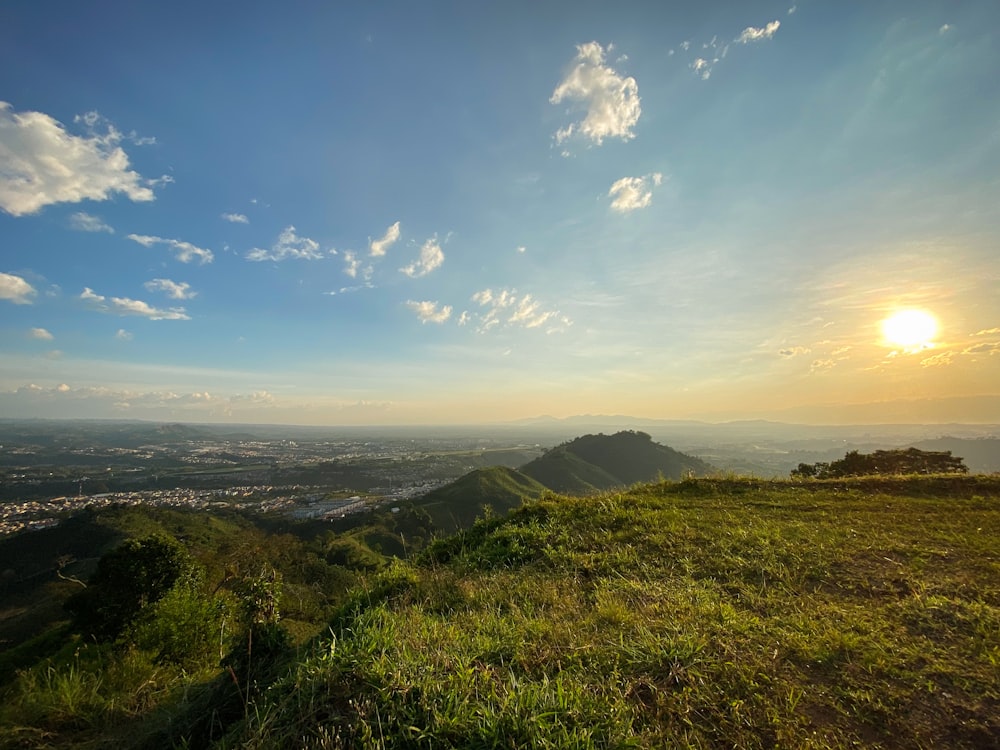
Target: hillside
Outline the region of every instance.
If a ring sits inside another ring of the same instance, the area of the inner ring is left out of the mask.
[[[742,747],[1000,747],[998,714],[1000,633],[1000,481],[972,478],[811,483],[697,480],[656,485],[590,498],[551,497],[438,543],[413,564],[399,564],[369,581],[331,623],[334,637],[323,639],[254,708],[264,719],[243,724],[229,740],[267,748],[303,742],[318,747]]]
[[[471,526],[475,519],[483,515],[483,505],[489,505],[493,513],[502,515],[522,504],[524,500],[540,497],[546,490],[545,486],[513,469],[501,465],[470,472],[454,482],[429,493],[414,502],[414,506],[428,512],[437,528],[451,532]]]
[[[1000,671],[1000,479],[993,476],[789,481],[699,479],[663,483],[582,498],[549,496],[430,546],[416,558],[361,577],[311,645],[294,648],[255,639],[256,672],[219,670],[217,653],[195,670],[159,666],[141,651],[71,641],[61,655],[24,672],[0,697],[0,746],[435,748],[787,747],[1000,748]]]
[[[572,494],[582,494],[656,480],[661,477],[667,479],[679,479],[688,474],[702,475],[712,472],[712,467],[698,458],[684,454],[654,442],[648,434],[641,432],[623,431],[612,435],[586,435],[560,445],[520,468],[520,472],[557,492]]]

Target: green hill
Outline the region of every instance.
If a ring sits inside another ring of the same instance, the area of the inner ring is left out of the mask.
[[[712,472],[712,467],[703,461],[654,442],[648,434],[641,432],[624,431],[611,435],[585,435],[555,448],[520,468],[521,472],[557,492],[572,494],[581,494],[655,480],[660,477],[667,479],[679,479],[688,474],[704,475]]]
[[[501,465],[470,472],[454,482],[431,492],[414,502],[414,506],[428,512],[436,527],[450,532],[471,526],[475,519],[483,515],[483,505],[489,505],[494,513],[503,514],[521,505],[525,499],[540,497],[546,490],[545,486],[513,469]]]
[[[869,477],[830,480],[686,479],[584,497],[548,496],[433,543],[408,561],[396,561],[376,572],[357,572],[357,585],[343,592],[314,640],[294,647],[266,630],[219,661],[217,652],[191,667],[159,663],[142,646],[69,641],[61,652],[24,670],[0,692],[0,747],[381,748],[698,748],[1000,747],[996,701],[1000,691],[1000,477],[961,476]],[[300,610],[312,574],[307,556],[283,561],[286,605]],[[285,535],[273,537],[270,549],[282,559],[292,550]],[[183,521],[185,536],[199,534],[199,528],[172,516],[163,520],[169,528]],[[313,581],[318,592],[332,592],[331,582]],[[338,542],[331,551],[357,556]]]

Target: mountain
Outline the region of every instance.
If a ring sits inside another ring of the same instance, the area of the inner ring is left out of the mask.
[[[450,532],[471,526],[476,518],[483,515],[482,506],[489,505],[495,513],[502,515],[521,505],[525,499],[532,499],[541,496],[548,488],[533,479],[513,469],[503,466],[495,466],[470,472],[452,483],[428,493],[414,502],[414,506],[426,510],[430,515],[436,527]]]
[[[599,434],[582,436],[553,449],[522,467],[520,472],[559,493],[586,493],[655,480],[659,477],[670,479],[681,479],[686,473],[707,474],[714,468],[698,458],[684,454],[652,441],[650,435],[637,431],[624,431],[609,435]]]

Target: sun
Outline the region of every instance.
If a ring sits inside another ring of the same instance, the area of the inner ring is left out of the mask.
[[[887,344],[909,351],[921,350],[933,346],[933,340],[938,330],[938,321],[933,315],[926,311],[915,309],[906,309],[895,312],[884,319],[881,324],[884,339]]]

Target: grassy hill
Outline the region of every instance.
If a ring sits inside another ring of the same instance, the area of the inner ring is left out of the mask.
[[[28,673],[0,699],[0,746],[44,746],[403,748],[699,748],[1000,747],[1000,477],[962,476],[792,481],[698,479],[654,484],[585,497],[549,496],[431,545],[417,556],[365,577],[336,612],[325,635],[285,655],[285,663],[226,715],[214,702],[230,675],[141,676],[141,704],[125,691],[124,655],[103,654],[98,677],[87,677],[83,655]],[[210,727],[194,718],[216,716]]]
[[[479,517],[483,516],[483,505],[489,505],[495,514],[504,514],[521,505],[526,500],[540,497],[546,490],[545,486],[513,469],[501,465],[470,472],[454,482],[431,492],[414,502],[414,506],[428,512],[437,528],[450,532],[469,527]]]
[[[703,475],[712,472],[712,467],[699,459],[676,451],[652,441],[649,435],[641,432],[624,431],[611,435],[585,435],[555,448],[520,468],[521,472],[557,492],[572,494],[584,494],[598,490],[657,480],[658,478],[679,479],[689,473]]]

